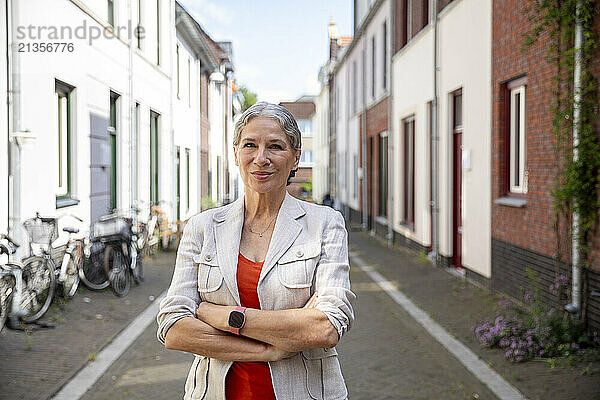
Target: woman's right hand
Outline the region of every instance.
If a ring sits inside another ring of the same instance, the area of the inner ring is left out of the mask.
[[[278,361],[283,359],[290,358],[298,354],[300,352],[291,352],[284,350],[281,349],[271,345],[268,345],[268,349],[267,349],[269,356],[269,358],[268,356],[269,361]]]

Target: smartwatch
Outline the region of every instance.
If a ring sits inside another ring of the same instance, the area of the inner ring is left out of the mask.
[[[246,318],[245,313],[246,307],[237,306],[234,310],[230,312],[228,321],[229,327],[230,332],[236,335],[240,335],[240,330],[244,325]]]

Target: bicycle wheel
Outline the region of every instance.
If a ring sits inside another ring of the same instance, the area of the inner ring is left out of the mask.
[[[128,293],[130,286],[130,276],[129,267],[126,262],[124,255],[120,249],[112,245],[108,245],[105,250],[104,255],[104,268],[112,289],[117,296],[124,296]]]
[[[56,284],[55,271],[55,264],[50,258],[46,259],[38,256],[34,256],[26,259],[23,264],[23,291],[21,297],[21,307],[25,313],[21,318],[24,323],[30,323],[35,321],[42,317],[49,307],[54,296]]]
[[[80,265],[79,276],[84,285],[90,289],[95,290],[101,290],[109,286],[110,282],[108,281],[106,273],[104,269],[104,249],[101,243],[94,243],[91,249],[91,253],[88,258],[84,255],[83,259]]]
[[[4,272],[0,277],[0,331],[2,330],[9,315],[12,302],[12,298],[16,282],[15,281],[15,277],[10,273]]]
[[[62,293],[64,297],[68,299],[72,298],[75,294],[79,285],[80,278],[79,275],[80,265],[82,258],[82,254],[81,247],[79,244],[73,251],[67,265],[66,274],[65,278],[62,285]]]

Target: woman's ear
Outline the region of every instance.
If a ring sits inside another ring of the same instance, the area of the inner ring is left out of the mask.
[[[236,146],[233,146],[234,154],[235,165],[238,166],[239,166],[238,155],[237,150],[238,150]]]
[[[298,168],[300,157],[301,159],[301,150],[298,150],[296,153],[294,165],[294,168]]]

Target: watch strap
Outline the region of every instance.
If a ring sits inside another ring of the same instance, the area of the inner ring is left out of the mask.
[[[240,329],[244,326],[246,317],[245,314],[246,307],[236,306],[236,308],[231,312],[239,312],[243,314],[243,320],[241,326],[236,328],[230,325],[229,326],[229,331],[234,334],[239,336],[240,334]]]

